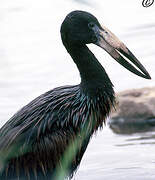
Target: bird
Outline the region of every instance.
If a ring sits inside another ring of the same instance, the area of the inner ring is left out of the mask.
[[[103,128],[107,118],[112,110],[116,108],[116,101],[114,87],[104,68],[91,51],[88,46],[88,44],[95,44],[103,49],[114,59],[120,64],[133,73],[145,79],[151,79],[150,75],[144,67],[127,47],[109,30],[105,26],[101,25],[95,16],[88,12],[79,10],[74,10],[66,16],[61,25],[60,31],[62,42],[64,46],[76,65],[80,75],[81,80],[78,85],[70,85],[58,87],[48,91],[33,100],[22,108],[1,127],[0,132],[0,180],[9,179],[14,180],[18,179],[23,180],[59,180],[67,178],[71,179],[77,171],[90,140],[94,133]]]

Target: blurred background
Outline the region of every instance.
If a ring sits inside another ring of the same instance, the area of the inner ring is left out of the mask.
[[[73,84],[78,84],[80,81],[79,74],[75,65],[63,46],[60,37],[60,27],[63,20],[68,13],[73,10],[84,10],[90,12],[96,16],[100,22],[106,26],[124,42],[146,68],[152,77],[152,80],[146,80],[132,74],[123,68],[116,62],[105,52],[101,49],[93,45],[88,45],[100,62],[105,68],[115,87],[115,92],[133,88],[150,87],[155,85],[155,7],[155,3],[151,6],[147,8],[142,6],[142,0],[134,1],[136,0],[120,0],[114,1],[102,0],[59,0],[55,1],[51,0],[1,0],[0,3],[0,127],[18,110],[34,98],[48,90],[58,86]],[[119,135],[115,134],[106,126],[102,131],[98,132],[96,136],[93,137],[83,158],[80,167],[78,171],[73,179],[78,180],[113,180],[123,180],[131,178],[135,180],[155,180],[155,141],[154,137],[155,133],[151,132],[128,135]]]

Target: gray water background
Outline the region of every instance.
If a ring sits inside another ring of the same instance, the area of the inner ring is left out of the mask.
[[[94,14],[98,18],[101,23],[105,25],[120,38],[142,63],[151,75],[152,80],[146,80],[132,74],[123,68],[116,62],[105,52],[101,49],[90,44],[89,47],[93,52],[105,68],[109,75],[115,87],[116,92],[132,88],[150,87],[155,85],[155,4],[148,8],[143,7],[140,0],[119,0],[115,1],[101,0],[84,1],[73,0],[59,0],[55,1],[49,0],[1,0],[0,3],[0,125],[2,126],[17,110],[42,93],[57,86],[72,84],[78,84],[80,81],[79,74],[74,64],[61,43],[60,34],[60,25],[67,13],[76,9],[86,10]],[[155,180],[155,133],[151,132],[129,135],[119,135],[113,134],[109,128],[105,127],[93,137],[83,158],[79,169],[74,178],[76,180],[126,180],[130,179],[137,180]]]

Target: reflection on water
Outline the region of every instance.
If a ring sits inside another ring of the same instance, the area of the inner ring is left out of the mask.
[[[155,133],[151,132],[146,132],[148,133],[140,133],[133,136],[135,137],[132,137],[125,139],[126,140],[122,143],[124,144],[116,144],[116,146],[125,146],[140,145],[154,145],[155,143]]]
[[[106,126],[103,131],[99,133],[96,138],[94,138],[90,145],[80,168],[81,171],[77,173],[77,179],[91,179],[91,180],[95,179],[97,180],[102,179],[109,180],[113,179],[122,180],[129,179],[131,178],[137,180],[149,180],[149,179],[153,180],[155,177],[154,164],[155,166],[155,159],[154,150],[155,146],[154,144],[155,140],[153,138],[155,134],[150,132],[146,133],[139,133],[131,135],[122,135],[110,134],[112,133]]]
[[[72,10],[79,9],[90,11],[99,16],[99,19],[106,23],[112,31],[118,35],[140,60],[144,65],[152,77],[151,82],[135,76],[125,70],[111,59],[109,55],[100,50],[96,47],[90,46],[92,50],[106,69],[115,86],[116,91],[132,88],[138,88],[146,86],[154,86],[155,73],[154,69],[155,65],[155,53],[154,49],[155,35],[155,26],[154,22],[155,12],[152,6],[149,10],[142,7],[140,2],[134,0],[126,1],[118,0],[113,2],[113,7],[109,1],[102,1],[96,0],[98,9],[95,9],[91,6],[86,6],[85,2],[89,1],[82,0],[82,5],[73,1],[67,1],[63,0],[59,1],[28,0],[0,1],[0,92],[0,121],[1,125],[7,121],[15,112],[34,98],[44,92],[57,86],[68,84],[79,83],[79,76],[75,66],[62,45],[59,31],[60,25],[66,14]],[[140,180],[155,180],[155,155],[154,150],[155,136],[154,132],[129,135],[124,136],[113,134],[109,128],[105,127],[102,131],[97,133],[97,136],[94,136],[85,154],[80,167],[75,177],[78,180],[114,180],[125,180],[129,179]]]

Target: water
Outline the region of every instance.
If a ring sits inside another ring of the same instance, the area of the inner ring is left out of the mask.
[[[64,48],[61,42],[59,30],[62,21],[68,12],[76,9],[80,9],[92,12],[103,23],[120,38],[144,65],[152,77],[152,81],[143,79],[132,74],[123,68],[101,49],[92,45],[89,46],[105,68],[114,84],[116,92],[131,88],[138,88],[148,86],[154,86],[155,70],[154,72],[155,62],[154,60],[155,56],[154,46],[155,40],[155,4],[148,8],[142,8],[141,1],[129,0],[128,1],[118,0],[113,2],[104,0],[103,1],[93,0],[88,4],[86,0],[82,0],[83,4],[68,0],[55,1],[47,0],[1,0],[0,3],[0,92],[0,113],[1,125],[5,123],[15,112],[34,98],[44,92],[57,86],[69,84],[76,84],[80,81],[78,72],[74,64]],[[98,132],[92,139],[84,156],[80,167],[74,179],[79,180],[98,180],[102,179],[107,180],[125,180],[130,178],[136,180],[151,180],[155,179],[155,155],[154,151],[155,147],[155,133],[151,132],[124,136],[113,134],[109,128],[105,127],[102,131]]]

